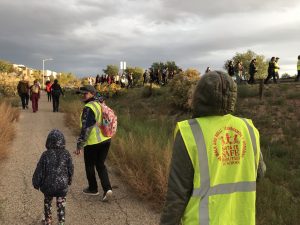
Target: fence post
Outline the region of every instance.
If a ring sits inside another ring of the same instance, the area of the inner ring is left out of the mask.
[[[262,100],[263,94],[263,89],[264,85],[263,81],[265,80],[261,79],[259,81],[259,94],[260,100]]]

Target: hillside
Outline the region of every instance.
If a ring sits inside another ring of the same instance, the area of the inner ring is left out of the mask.
[[[277,85],[270,84],[264,88],[262,101],[258,98],[259,86],[240,85],[238,89],[238,98],[236,116],[251,118],[260,132],[262,150],[267,168],[266,178],[258,184],[257,199],[257,224],[296,225],[299,220],[300,202],[300,133],[300,85],[293,83],[284,83]],[[163,87],[154,91],[154,96],[143,98],[145,92],[144,88],[131,90],[126,94],[108,102],[118,112],[120,129],[112,155],[117,155],[114,159],[122,174],[126,174],[125,170],[129,172],[127,181],[136,187],[139,176],[132,173],[140,168],[146,174],[150,173],[148,183],[158,183],[164,187],[154,186],[148,195],[146,194],[150,187],[146,188],[138,182],[142,192],[142,196],[150,197],[150,193],[156,193],[165,194],[166,177],[162,174],[167,172],[168,168],[163,166],[169,164],[170,153],[172,146],[172,134],[176,122],[190,117],[190,113],[186,112],[174,107],[170,101],[169,87]],[[162,154],[161,163],[155,161],[152,153],[147,154],[155,164],[151,166],[159,168],[154,171],[150,165],[141,165],[129,166],[140,157],[144,157],[144,150],[155,151],[154,155]],[[130,149],[137,149],[135,138],[130,139],[131,135],[138,138],[143,135],[141,142],[149,145],[138,144],[140,150],[132,156]],[[156,141],[148,143],[148,137],[152,137]],[[161,173],[157,174],[158,169]],[[151,150],[154,146],[155,150]]]

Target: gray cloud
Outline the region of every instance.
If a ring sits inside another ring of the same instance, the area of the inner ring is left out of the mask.
[[[251,49],[269,57],[273,55],[283,56],[282,63],[293,65],[294,56],[299,54],[299,46],[297,42],[300,36],[299,26],[300,20],[297,16],[300,5],[294,0],[288,2],[281,0],[259,2],[258,0],[246,1],[227,1],[223,0],[213,2],[205,0],[198,1],[160,0],[147,1],[125,0],[104,1],[92,0],[66,0],[48,1],[30,0],[24,1],[18,0],[14,1],[2,0],[0,10],[0,25],[1,29],[0,44],[0,58],[27,65],[36,68],[41,68],[41,62],[43,58],[51,57],[55,60],[46,63],[47,68],[57,71],[70,71],[80,75],[98,74],[108,64],[114,64],[118,65],[120,60],[126,60],[129,65],[147,68],[155,61],[162,61],[173,60],[183,68],[195,67],[203,71],[207,65],[217,68],[221,68],[224,61],[238,51],[245,51]]]

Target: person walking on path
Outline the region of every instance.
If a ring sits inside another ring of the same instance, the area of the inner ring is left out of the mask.
[[[254,84],[255,82],[255,77],[254,79],[256,72],[257,74],[258,69],[257,71],[256,63],[256,59],[255,58],[251,60],[249,67],[249,73],[250,77],[248,81],[249,84]]]
[[[279,80],[279,68],[280,70],[279,63],[278,62],[280,58],[278,57],[275,58],[275,64],[274,62],[275,69],[274,70],[276,79]]]
[[[300,55],[298,56],[297,67],[297,75],[295,79],[295,82],[299,81],[300,75]]]
[[[242,62],[238,60],[235,66],[235,75],[236,83],[241,83],[241,82],[243,78],[243,68],[244,70]]]
[[[30,87],[30,99],[32,102],[32,108],[34,113],[38,111],[38,103],[40,96],[40,87],[38,83],[38,80],[34,80],[34,84]]]
[[[192,101],[193,119],[178,122],[175,131],[175,138],[168,182],[168,188],[165,205],[161,216],[160,225],[179,225],[181,221],[183,225],[192,225],[196,224],[213,225],[225,224],[238,225],[255,225],[256,180],[264,175],[265,167],[259,145],[259,133],[250,119],[241,118],[231,115],[234,111],[237,95],[237,87],[234,81],[226,74],[220,71],[213,71],[203,75],[196,87]]]
[[[44,217],[45,217],[43,221],[45,225],[49,225],[52,224],[52,215],[51,208],[53,198],[56,197],[57,213],[59,225],[64,225],[65,221],[65,215],[66,197],[68,190],[68,186],[71,185],[74,168],[72,161],[71,155],[65,148],[65,139],[63,134],[59,130],[53,129],[48,135],[46,142],[46,151],[44,151],[38,163],[35,171],[33,175],[32,182],[34,188],[41,191],[44,195]]]
[[[102,118],[102,109],[100,103],[102,100],[96,96],[97,91],[92,85],[87,85],[79,89],[81,90],[78,92],[84,94],[82,99],[85,104],[82,112],[81,119],[81,130],[80,135],[77,141],[77,149],[74,154],[79,155],[83,150],[84,154],[84,159],[85,165],[86,175],[88,182],[88,188],[83,189],[83,193],[89,195],[99,195],[97,183],[95,173],[95,166],[98,173],[101,183],[102,188],[104,192],[102,197],[102,201],[108,201],[112,194],[112,189],[109,178],[105,162],[109,149],[112,138],[104,136],[101,130],[97,124],[101,124]]]
[[[48,102],[51,102],[51,94],[52,96],[51,92],[51,88],[52,84],[51,81],[47,81],[46,84],[46,88],[45,89],[47,94]]]
[[[30,89],[29,82],[27,79],[26,75],[23,75],[22,80],[20,80],[17,86],[18,95],[20,96],[22,104],[22,108],[25,109],[25,108],[28,109],[29,93]]]
[[[233,62],[231,59],[228,63],[227,70],[228,74],[232,77],[234,77],[234,67]]]
[[[272,57],[269,63],[268,70],[268,75],[266,79],[264,80],[264,84],[267,84],[270,79],[273,78],[273,82],[276,83],[277,83],[275,71],[275,57]]]
[[[64,94],[61,87],[58,83],[58,81],[59,80],[55,79],[53,85],[52,83],[51,89],[53,104],[53,112],[58,112],[59,105],[59,101],[60,95],[63,95],[64,97]]]

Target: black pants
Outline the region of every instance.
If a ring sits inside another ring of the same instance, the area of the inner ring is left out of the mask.
[[[26,106],[28,109],[29,94],[27,93],[23,93],[21,94],[20,95],[20,96],[22,104],[22,108],[25,109]]]
[[[98,173],[103,191],[105,192],[112,189],[111,186],[109,179],[108,174],[106,167],[104,163],[108,153],[110,145],[110,140],[109,140],[98,144],[85,146],[84,149],[84,156],[86,175],[88,182],[90,191],[98,191],[98,187],[95,174],[95,166]]]
[[[296,82],[299,81],[300,75],[300,70],[298,70],[298,73],[295,79]]]
[[[269,80],[273,77],[273,82],[276,83],[277,83],[276,75],[275,71],[274,73],[269,73],[266,79],[265,78],[264,84],[267,84]]]
[[[250,79],[248,81],[249,84],[254,84],[255,82],[254,78],[254,74],[250,74]]]
[[[51,93],[52,92],[47,92],[48,102],[51,102],[51,95],[52,97]]]
[[[59,104],[59,100],[60,96],[58,95],[52,95],[53,108],[53,112],[58,112]]]

